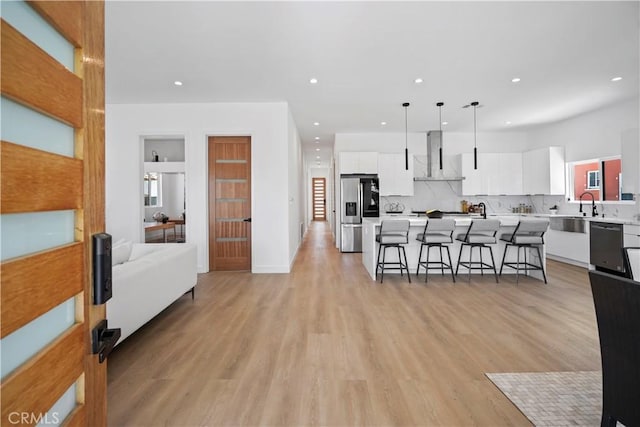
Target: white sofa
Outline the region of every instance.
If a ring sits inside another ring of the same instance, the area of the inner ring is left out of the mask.
[[[113,294],[106,307],[109,328],[121,328],[121,342],[143,325],[187,292],[192,291],[197,281],[197,251],[195,245],[186,243],[154,244],[134,244],[122,240],[112,246],[112,284]]]

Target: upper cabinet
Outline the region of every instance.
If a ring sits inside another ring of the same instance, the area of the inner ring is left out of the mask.
[[[414,196],[413,170],[414,164],[412,157],[409,160],[409,171],[405,167],[405,158],[404,154],[396,153],[380,153],[378,156],[378,169],[380,193],[381,196]]]
[[[462,191],[463,195],[519,195],[523,193],[522,176],[521,166],[522,162],[522,153],[478,153],[478,169],[473,168],[473,153],[463,153],[461,156],[461,166],[462,174],[465,178],[462,182]]]
[[[640,136],[638,128],[623,131],[621,140],[622,166],[622,193],[629,193],[636,194],[640,193]]]
[[[339,174],[378,174],[378,152],[339,152]]]
[[[522,153],[522,176],[523,194],[565,195],[565,172],[564,147],[546,147]]]

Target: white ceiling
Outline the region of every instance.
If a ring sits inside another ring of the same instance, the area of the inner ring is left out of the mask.
[[[640,30],[640,2],[212,2],[116,1],[106,3],[106,103],[252,102],[288,101],[305,146],[315,155],[313,137],[320,136],[322,146],[331,147],[335,132],[404,132],[404,112],[401,102],[409,101],[409,131],[421,131],[438,128],[436,101],[444,101],[443,120],[449,121],[446,131],[471,131],[473,124],[473,110],[460,108],[476,99],[485,107],[478,111],[478,131],[515,130],[563,119],[634,97],[639,94]],[[308,82],[313,76],[320,81],[314,86]],[[175,79],[185,82],[180,88],[173,84]],[[413,82],[418,76],[425,81],[420,85]],[[624,78],[618,82],[610,82],[616,75]],[[520,83],[511,83],[513,77],[522,78]]]

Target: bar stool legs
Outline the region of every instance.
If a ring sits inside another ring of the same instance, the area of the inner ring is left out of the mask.
[[[409,283],[411,283],[410,272],[409,274],[406,252],[404,246],[400,244],[380,244],[379,247],[376,268],[376,277],[379,269],[380,271],[381,284],[383,282],[385,269],[388,270],[400,270],[401,277],[403,275],[403,271],[406,270]],[[397,248],[398,254],[398,262],[386,262],[386,250],[393,247]],[[382,254],[382,261],[380,258]]]
[[[453,270],[452,263],[450,255],[449,247],[440,243],[436,244],[430,244],[422,243],[421,246],[418,261],[418,265],[416,271],[416,276],[418,275],[421,267],[425,269],[425,284],[428,279],[428,270],[439,267],[443,276],[445,269],[450,270],[453,281],[455,283],[455,276]],[[429,254],[431,247],[439,247],[440,259],[439,261],[429,261]],[[427,249],[426,260],[422,262],[422,257],[423,249],[426,245]],[[444,262],[443,255],[443,247],[445,248],[447,253],[448,259],[448,263]],[[430,267],[430,265],[434,265],[436,267]]]
[[[455,275],[458,275],[458,272],[460,265],[468,269],[468,280],[471,281],[471,270],[480,270],[482,276],[484,270],[493,270],[496,283],[499,283],[498,275],[492,250],[492,247],[484,244],[475,244],[461,243],[460,251],[456,268]],[[491,264],[484,262],[482,256],[482,249],[485,249],[489,249],[491,260]],[[469,246],[469,261],[462,261],[462,251],[465,246]],[[478,248],[480,261],[472,261],[472,255],[474,246]]]
[[[538,270],[542,272],[544,283],[547,284],[546,276],[539,247],[536,245],[518,244],[506,243],[499,274],[502,275],[503,267],[506,266],[516,270],[516,283],[519,283],[519,271],[524,269],[525,275],[527,271],[534,271]],[[532,249],[535,248],[538,256],[539,264],[538,266],[527,261],[527,249]],[[509,247],[517,247],[517,255],[516,262],[505,262],[506,257]],[[524,262],[520,263],[520,250],[524,249]]]

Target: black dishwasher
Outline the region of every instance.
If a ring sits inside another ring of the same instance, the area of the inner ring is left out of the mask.
[[[590,263],[595,266],[596,270],[618,274],[624,273],[622,253],[623,241],[623,225],[614,223],[600,222],[592,221],[590,224]]]

